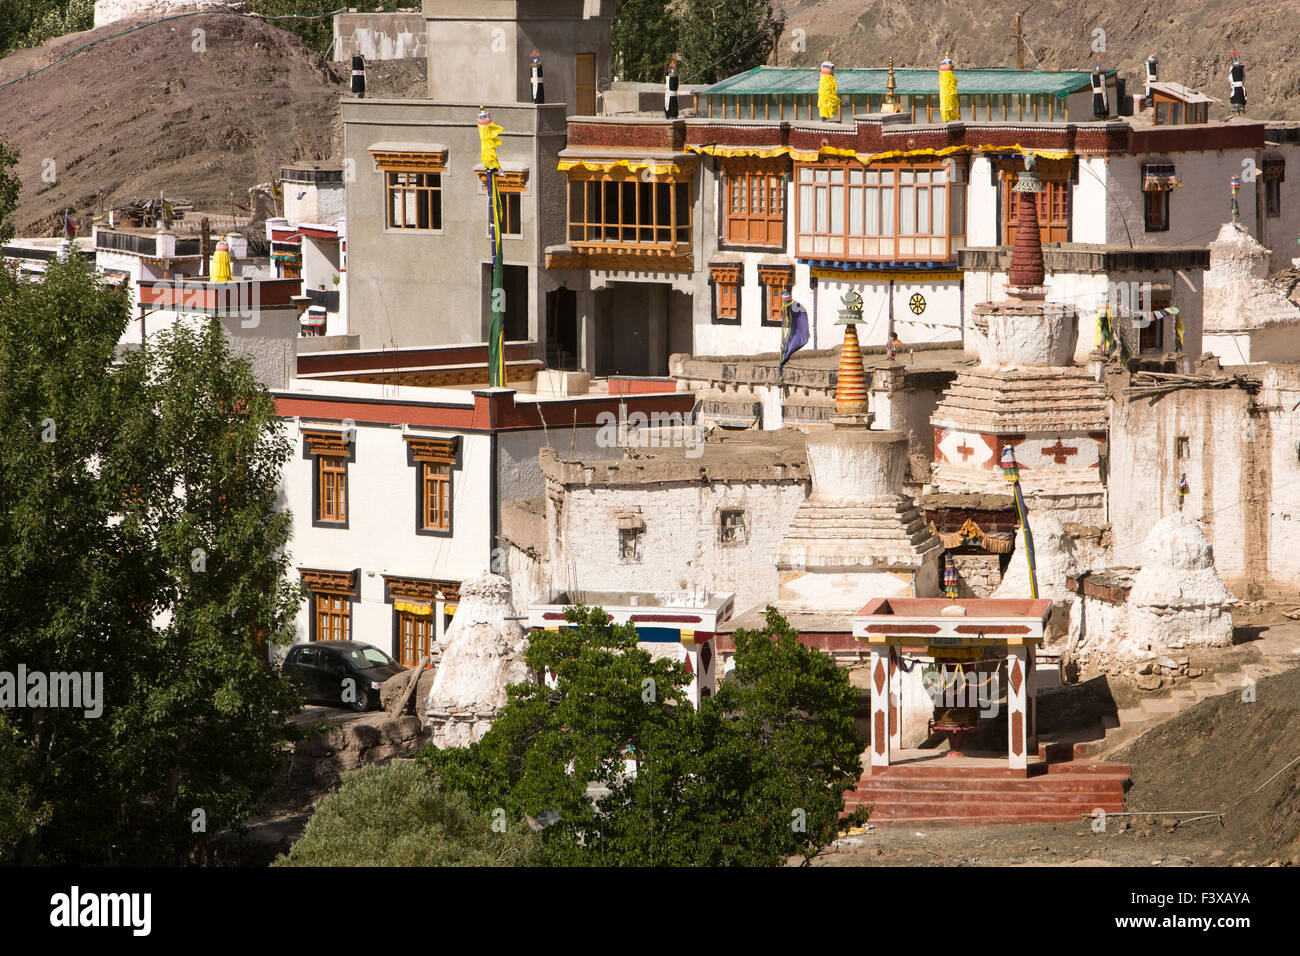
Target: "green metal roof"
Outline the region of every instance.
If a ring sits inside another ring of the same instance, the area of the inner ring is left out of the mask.
[[[1009,94],[1050,94],[1063,99],[1070,94],[1091,87],[1090,71],[1059,72],[1018,70],[1007,68],[955,68],[959,91],[961,95]],[[699,90],[699,95],[816,95],[819,77],[819,67],[760,66]],[[888,70],[848,68],[836,70],[837,89],[841,95],[883,94],[886,89]],[[938,69],[931,70],[911,69],[895,69],[896,94],[901,95],[938,95]],[[1115,76],[1118,70],[1105,70],[1106,76]]]

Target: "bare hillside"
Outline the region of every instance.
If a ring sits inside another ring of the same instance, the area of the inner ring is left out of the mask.
[[[1223,0],[1200,0],[1192,5],[1171,0],[1108,0],[1086,4],[1056,0],[826,0],[776,0],[788,19],[778,56],[779,64],[815,65],[828,53],[841,66],[879,66],[892,54],[896,66],[935,68],[944,54],[951,53],[959,71],[962,66],[1016,66],[1014,15],[1022,13],[1022,31],[1029,47],[1023,56],[1026,68],[1087,69],[1098,54],[1092,51],[1097,29],[1104,31],[1105,52],[1100,53],[1104,66],[1119,68],[1132,84],[1144,76],[1143,61],[1153,49],[1159,54],[1161,79],[1180,81],[1225,101],[1228,95],[1227,68],[1233,47],[1239,51],[1247,68],[1248,115],[1266,119],[1300,118],[1300,71],[1300,32],[1294,28],[1294,16],[1300,6],[1295,0],[1261,0],[1247,5]],[[792,51],[795,29],[806,30],[806,50]]]
[[[32,77],[0,88],[0,134],[22,153],[18,172],[23,186],[16,218],[18,235],[51,234],[65,207],[84,214],[97,206],[101,189],[106,206],[119,198],[155,196],[160,190],[205,204],[221,204],[231,195],[246,204],[249,186],[272,179],[281,163],[333,156],[338,135],[338,99],[348,88],[341,75],[294,36],[255,19],[216,14],[205,14],[153,25],[94,45]],[[62,37],[38,48],[20,51],[0,61],[0,85],[48,64],[79,45],[120,32],[130,24],[117,23],[98,30]],[[205,52],[194,52],[194,29],[204,29]]]

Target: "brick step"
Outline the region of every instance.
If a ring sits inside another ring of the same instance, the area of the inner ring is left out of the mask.
[[[1127,777],[1132,771],[1127,765],[1092,762],[1036,763],[1031,765],[1028,771],[994,766],[970,767],[955,759],[942,759],[926,764],[894,764],[887,767],[873,767],[859,779],[863,781],[935,778],[969,780],[1041,780],[1044,776],[1072,775],[1095,776],[1094,775]]]
[[[1121,788],[1112,789],[1061,793],[1057,792],[1032,793],[976,791],[903,791],[897,790],[870,792],[856,791],[851,795],[846,795],[846,800],[887,805],[943,802],[954,806],[961,805],[986,806],[1004,804],[1010,806],[1020,805],[1029,806],[1042,804],[1057,805],[1071,805],[1088,803],[1092,801],[1122,802],[1125,796]]]
[[[906,821],[930,818],[945,818],[955,820],[967,820],[995,816],[1011,822],[1026,822],[1046,820],[1079,820],[1096,808],[1108,813],[1123,813],[1123,802],[1099,801],[1091,805],[1066,804],[1058,805],[1044,804],[1031,807],[1020,807],[1013,805],[962,805],[956,806],[940,803],[876,806],[868,822]]]
[[[946,816],[910,817],[903,819],[873,818],[869,821],[872,825],[893,827],[902,826],[931,828],[964,827],[992,825],[1019,825],[1035,823],[1086,823],[1080,814],[1043,814],[1041,815],[988,815],[972,817],[950,817]]]
[[[860,782],[853,792],[864,794],[904,793],[925,794],[978,794],[989,795],[1004,794],[1008,797],[1044,795],[1058,797],[1099,792],[1123,794],[1124,790],[1124,777],[1098,777],[1094,779],[1070,778],[1066,777],[1028,781],[929,780],[890,783],[890,781]]]

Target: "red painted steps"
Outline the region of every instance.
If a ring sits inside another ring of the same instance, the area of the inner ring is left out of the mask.
[[[848,812],[860,806],[873,806],[871,824],[968,825],[1049,822],[1081,822],[1082,816],[1098,809],[1113,813],[1122,811],[1130,770],[1127,766],[1076,761],[1064,763],[1034,762],[1027,771],[957,758],[942,758],[871,769],[845,797]]]

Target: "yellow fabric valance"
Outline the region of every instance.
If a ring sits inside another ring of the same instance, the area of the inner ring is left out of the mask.
[[[400,600],[394,602],[394,606],[395,610],[422,616],[427,616],[432,614],[432,604],[425,602],[406,601]]]
[[[815,162],[823,155],[853,157],[866,166],[876,161],[902,157],[925,156],[943,157],[964,152],[1002,152],[1013,151],[1025,155],[1032,154],[1043,159],[1063,159],[1072,158],[1074,154],[1068,150],[1027,149],[1018,144],[1008,145],[994,145],[982,144],[977,146],[959,145],[937,149],[895,150],[868,154],[845,148],[825,146],[809,150],[786,146],[758,147],[703,145],[686,145],[685,150],[699,154],[727,158],[769,158],[779,156],[788,156],[797,162]]]
[[[614,160],[574,159],[561,159],[557,167],[558,171],[565,172],[577,168],[581,168],[593,172],[609,172],[617,168],[625,169],[631,172],[637,172],[648,169],[655,175],[681,174],[683,170],[681,166],[671,161],[637,160],[622,159]]]

